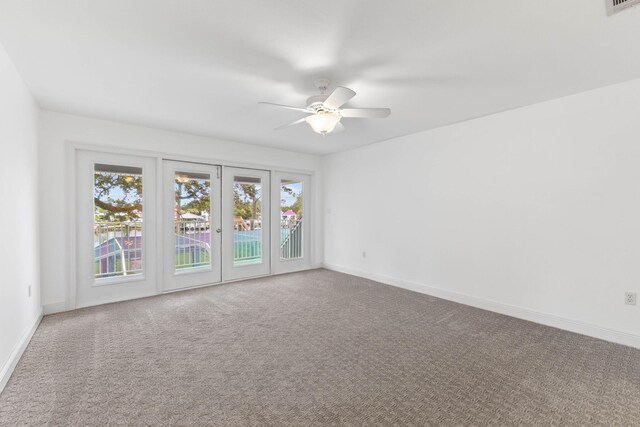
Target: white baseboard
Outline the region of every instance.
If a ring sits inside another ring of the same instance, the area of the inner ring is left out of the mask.
[[[42,311],[30,329],[24,334],[14,348],[7,361],[0,371],[0,394],[8,382],[23,353],[40,323],[43,317]]]
[[[66,311],[66,304],[63,300],[59,302],[51,303],[43,305],[43,311],[44,315],[58,313]]]
[[[537,323],[608,341],[633,347],[640,349],[640,335],[601,326],[581,321],[511,305],[435,287],[388,276],[372,273],[362,270],[331,264],[324,263],[324,268],[369,279],[386,284],[475,307]]]

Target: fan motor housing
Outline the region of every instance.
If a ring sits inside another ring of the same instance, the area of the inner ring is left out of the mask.
[[[307,108],[313,110],[317,112],[318,111],[325,110],[322,103],[328,98],[328,95],[316,95],[308,98],[306,102],[307,106]]]

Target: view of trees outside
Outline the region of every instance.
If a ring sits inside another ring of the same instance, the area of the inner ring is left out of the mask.
[[[142,215],[142,170],[137,168],[130,168],[134,174],[95,169],[94,200],[96,222],[123,222],[140,220]],[[195,215],[209,214],[211,200],[211,181],[205,176],[198,176],[177,172],[175,182],[176,214],[191,213]],[[234,188],[234,216],[257,223],[261,216],[261,208],[262,186],[257,184],[235,183]],[[290,210],[296,213],[298,220],[303,217],[303,191],[301,182],[287,181],[282,181],[280,198],[282,213]]]
[[[131,168],[102,165],[96,165],[94,176],[94,194],[95,222],[124,222],[140,220],[142,216],[142,199],[143,195],[142,168]]]
[[[99,279],[122,275],[141,274],[143,265],[142,250],[143,188],[142,169],[133,167],[97,164],[94,168],[94,260],[95,267],[94,278]]]
[[[303,212],[303,186],[302,182],[298,182],[286,180],[282,180],[281,183],[281,192],[280,196],[281,200],[281,210],[284,212],[291,210],[296,213],[298,221],[302,218]]]
[[[134,173],[126,173],[113,171],[121,168],[115,167],[111,171],[109,165],[102,168],[96,167],[94,178],[94,195],[95,217],[96,222],[123,222],[134,221],[142,219],[142,170],[138,168],[130,168]],[[179,172],[176,175],[175,186],[176,210],[178,214],[190,213],[201,216],[204,212],[209,213],[210,205],[211,182],[206,175],[191,176],[185,173]]]
[[[234,217],[238,218],[239,217],[248,222],[247,226],[252,230],[261,225],[259,221],[261,216],[261,209],[262,205],[261,201],[262,193],[262,186],[258,184],[236,182],[234,185]],[[241,230],[245,228],[240,225]]]
[[[236,182],[234,185],[234,216],[249,222],[250,229],[254,229],[259,223],[261,216],[261,206],[262,189],[261,185]],[[301,182],[287,181],[282,181],[280,199],[281,209],[283,213],[289,210],[294,211],[299,221],[303,217],[303,194]]]
[[[280,206],[282,214],[280,224],[280,258],[284,260],[298,258],[302,257],[302,228],[303,204],[303,183],[299,181],[286,180],[282,180],[280,184]]]
[[[94,173],[95,243],[96,277],[106,277],[110,275],[141,271],[142,247],[143,191],[142,168],[111,165],[96,165]],[[208,246],[210,239],[211,180],[209,174],[176,172],[174,186],[175,204],[176,268],[208,265]],[[233,192],[234,204],[234,259],[239,263],[259,262],[261,258],[262,208],[263,185],[260,181],[250,177],[235,177]],[[282,215],[280,228],[281,246],[281,258],[288,259],[302,256],[302,245],[300,224],[303,216],[303,182],[283,179],[280,184],[280,206]]]
[[[200,216],[204,215],[207,220],[210,213],[211,199],[211,184],[210,177],[205,174],[191,174],[183,172],[176,172],[175,183],[176,215],[177,219],[181,214],[189,213]]]
[[[210,227],[211,191],[211,178],[209,174],[203,173],[176,172],[174,182],[175,210],[175,266],[176,270],[187,268],[209,267],[211,259],[210,247],[211,241]]]

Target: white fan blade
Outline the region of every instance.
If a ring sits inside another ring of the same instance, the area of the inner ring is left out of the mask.
[[[345,128],[345,126],[340,122],[338,122],[335,127],[333,131],[329,134],[336,134],[344,132]]]
[[[280,107],[280,108],[284,108],[303,112],[311,114],[314,112],[307,109],[290,106],[279,104],[268,102],[259,102],[259,104],[263,104]]]
[[[385,118],[389,116],[392,111],[388,108],[359,108],[357,109],[344,109],[340,110],[340,116],[347,118]]]
[[[335,89],[323,103],[323,104],[327,109],[334,110],[339,108],[356,95],[356,92],[350,89],[340,86]]]
[[[301,118],[301,119],[295,121],[291,123],[280,126],[274,129],[276,130],[280,130],[297,124],[301,123],[305,121],[305,118]]]

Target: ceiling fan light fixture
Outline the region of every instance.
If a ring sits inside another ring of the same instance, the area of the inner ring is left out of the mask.
[[[323,135],[332,132],[340,121],[341,117],[339,114],[332,112],[320,112],[308,116],[304,119],[316,133]]]
[[[321,135],[325,135],[332,132],[340,132],[344,130],[344,126],[341,122],[342,118],[357,119],[383,118],[388,117],[391,111],[389,108],[342,108],[346,103],[356,95],[356,92],[348,88],[340,86],[336,87],[330,94],[324,94],[330,82],[327,78],[316,81],[316,85],[322,94],[313,96],[307,99],[306,108],[302,108],[268,102],[260,102],[260,103],[282,108],[299,111],[308,115],[286,125],[277,127],[276,130],[287,128],[305,122],[311,127],[313,131]]]

